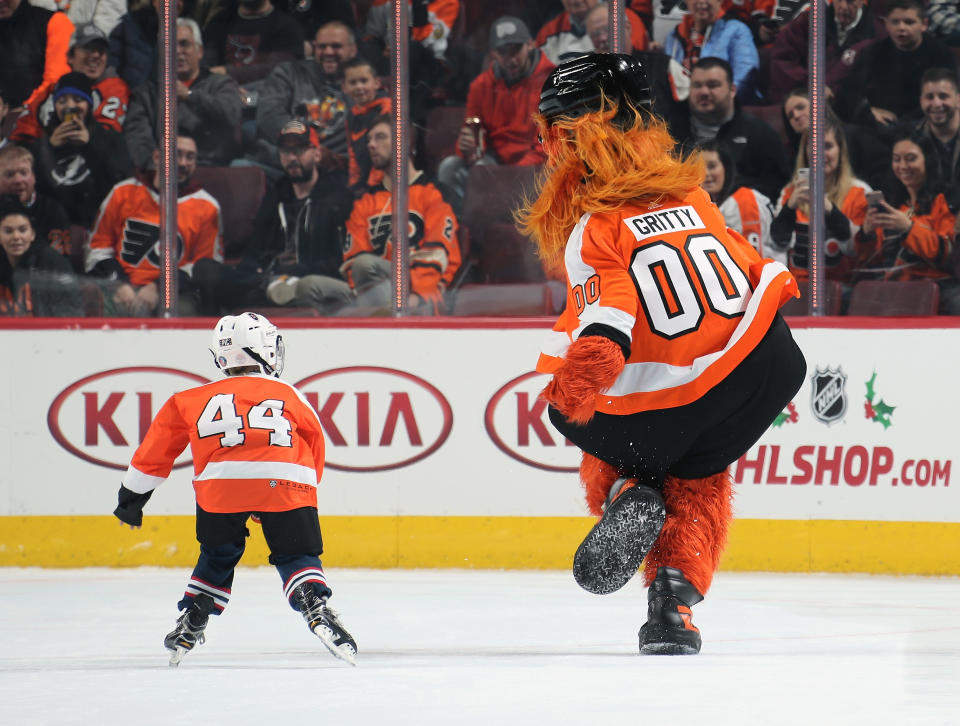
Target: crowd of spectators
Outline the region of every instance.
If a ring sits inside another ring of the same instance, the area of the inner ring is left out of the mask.
[[[396,151],[391,88],[392,8],[388,0],[178,0],[176,28],[179,312],[215,316],[243,307],[286,308],[291,314],[360,315],[387,311],[393,299],[391,176]],[[0,0],[0,309],[1,315],[156,315],[160,306],[158,0]],[[826,277],[840,284],[846,302],[860,280],[928,280],[938,285],[941,314],[960,314],[956,217],[960,208],[960,2],[944,0],[833,0],[825,13],[827,99],[823,153]],[[470,235],[478,215],[484,224],[507,222],[523,190],[510,183],[484,192],[487,208],[470,199],[474,170],[485,167],[536,171],[545,159],[533,122],[540,86],[555,64],[584,53],[610,51],[607,3],[602,0],[491,0],[410,0],[409,69],[411,148],[409,163],[410,310],[423,315],[455,313],[458,288],[517,278],[490,268],[498,245],[524,245],[516,235]],[[665,120],[682,154],[702,154],[707,173],[703,185],[732,226],[766,257],[782,260],[803,281],[809,268],[808,9],[794,0],[685,0],[680,21],[668,23],[649,0],[627,0],[620,48],[645,61],[655,108]],[[250,209],[232,210],[228,179],[244,171],[261,180]],[[549,286],[551,274],[534,269],[527,282]],[[231,215],[246,219],[241,234]]]

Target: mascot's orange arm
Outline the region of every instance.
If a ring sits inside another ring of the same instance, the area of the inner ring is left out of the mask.
[[[575,424],[587,423],[595,413],[597,396],[615,382],[626,364],[621,346],[610,339],[599,335],[582,336],[572,343],[568,349],[563,362],[540,396]]]

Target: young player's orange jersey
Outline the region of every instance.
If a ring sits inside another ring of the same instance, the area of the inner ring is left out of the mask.
[[[600,326],[629,342],[630,352],[624,369],[612,387],[597,397],[596,411],[620,415],[684,405],[696,400],[727,376],[756,346],[766,334],[779,308],[790,296],[799,296],[795,280],[783,264],[762,258],[742,236],[727,227],[723,217],[704,190],[697,188],[681,199],[669,199],[659,204],[630,204],[615,212],[584,215],[572,232],[566,245],[565,262],[569,287],[566,306],[538,362],[538,371],[550,374],[560,367],[565,349],[590,326]]]
[[[284,381],[264,375],[230,377],[174,394],[162,407],[134,455],[123,481],[123,487],[139,493],[151,492],[168,477],[175,460],[188,444],[191,448],[195,475],[193,479],[197,504],[207,512],[275,512],[317,506],[316,487],[322,476],[324,460],[324,440],[319,419],[315,411],[297,389]]]
[[[141,180],[130,178],[115,185],[102,204],[90,241],[85,266],[88,273],[100,264],[115,258],[132,285],[144,285],[159,278],[162,255],[160,247],[160,211],[158,194]],[[179,268],[191,275],[193,264],[199,259],[206,257],[219,261],[223,260],[222,226],[219,203],[203,188],[183,189],[178,199],[177,215]]]

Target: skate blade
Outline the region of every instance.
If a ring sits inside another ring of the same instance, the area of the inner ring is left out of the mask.
[[[692,646],[669,642],[664,643],[647,643],[640,647],[640,655],[695,655],[699,653],[699,649]]]
[[[641,563],[656,540],[664,523],[666,514],[663,501],[659,493],[648,487],[636,485],[617,497],[580,545],[574,557],[573,572],[576,581],[584,589],[595,594],[609,594],[622,588],[637,572]]]
[[[339,647],[334,643],[331,632],[322,627],[318,627],[314,633],[331,653],[337,658],[346,662],[353,666],[357,666],[356,657],[356,650],[348,644],[343,644]]]
[[[170,652],[169,667],[178,667],[181,661],[188,651],[188,650],[178,646],[175,650],[171,650]]]

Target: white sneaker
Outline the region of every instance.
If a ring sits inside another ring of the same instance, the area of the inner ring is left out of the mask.
[[[273,303],[277,305],[285,305],[291,302],[294,298],[296,294],[296,289],[299,278],[285,275],[281,275],[270,282],[266,289],[266,297]]]

